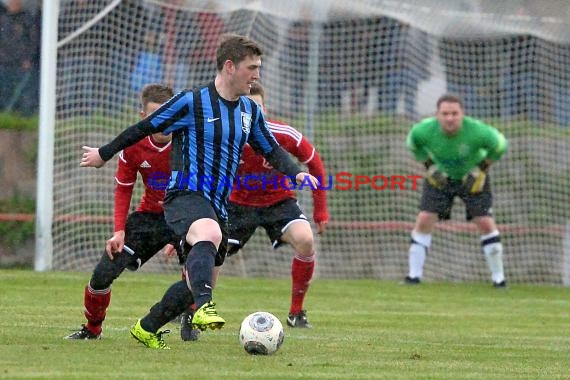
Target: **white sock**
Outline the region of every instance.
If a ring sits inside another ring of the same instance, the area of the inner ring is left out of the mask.
[[[427,252],[431,244],[431,234],[425,234],[412,231],[411,235],[412,239],[412,242],[409,249],[409,278],[421,278],[423,274],[423,268],[425,261]]]
[[[482,248],[485,256],[488,267],[491,272],[492,281],[495,283],[500,283],[505,280],[504,275],[502,255],[503,255],[503,247],[500,241],[500,235],[497,230],[481,237],[482,244]]]

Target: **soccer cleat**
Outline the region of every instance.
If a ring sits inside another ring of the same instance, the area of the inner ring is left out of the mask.
[[[181,314],[180,331],[181,339],[184,341],[194,341],[198,340],[200,333],[200,329],[192,329],[192,314],[186,312]]]
[[[147,347],[157,349],[165,349],[169,351],[170,347],[166,345],[166,344],[162,338],[162,335],[170,332],[170,330],[161,331],[155,334],[147,331],[143,329],[140,323],[140,318],[135,325],[131,328],[130,332],[132,337]]]
[[[101,339],[102,335],[101,333],[99,334],[93,334],[91,331],[90,332],[84,324],[81,329],[65,337],[64,338],[64,339],[71,340],[97,340]]]
[[[225,322],[223,318],[219,316],[215,308],[215,302],[210,301],[199,308],[195,313],[192,319],[191,325],[192,329],[198,329],[204,331],[209,328],[213,330],[216,329],[220,329],[224,326]]]
[[[493,287],[496,288],[507,288],[507,285],[505,280],[504,280],[500,282],[493,282]]]
[[[306,315],[306,311],[302,309],[299,313],[293,314],[289,314],[287,320],[287,325],[294,328],[312,328],[312,326],[308,321]]]
[[[417,285],[421,283],[421,281],[419,277],[414,277],[406,276],[402,283],[402,284],[413,285]]]

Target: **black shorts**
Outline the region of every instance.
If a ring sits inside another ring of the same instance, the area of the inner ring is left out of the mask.
[[[127,269],[132,270],[136,270],[156,254],[168,243],[175,245],[178,238],[167,224],[163,213],[157,213],[141,212],[135,211],[128,216],[125,228],[125,241],[123,253],[127,253],[130,257]]]
[[[272,243],[274,249],[283,244],[281,238],[286,229],[292,222],[300,220],[309,222],[299,207],[295,199],[288,199],[274,205],[266,207],[255,207],[245,206],[230,202],[228,206],[228,237],[230,249],[227,255],[232,255],[245,245],[254,233],[257,227],[263,227]]]
[[[185,242],[185,238],[190,227],[193,222],[199,219],[206,218],[212,219],[217,221],[222,233],[222,239],[216,255],[216,266],[221,266],[224,262],[227,249],[227,229],[226,222],[220,219],[216,213],[210,201],[198,192],[192,191],[177,191],[179,192],[169,193],[165,199],[163,205],[165,213],[165,217],[169,227],[173,229],[174,233],[179,237],[179,241]],[[182,250],[181,256],[179,250],[179,260],[184,263],[190,248],[187,244]]]
[[[461,180],[450,180],[446,186],[442,189],[437,189],[430,185],[428,181],[424,181],[424,185],[420,205],[420,210],[435,213],[437,214],[440,220],[449,220],[451,216],[451,212],[453,201],[456,196],[462,200],[466,207],[466,220],[470,221],[475,217],[488,216],[492,216],[492,194],[489,174],[487,177],[482,193],[471,194],[463,184]]]

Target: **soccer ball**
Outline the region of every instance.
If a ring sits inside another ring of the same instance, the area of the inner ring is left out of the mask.
[[[249,315],[243,320],[240,328],[239,337],[240,344],[242,345],[247,353],[254,355],[270,355],[276,352],[282,344],[284,339],[284,332],[282,324],[277,317],[270,313],[262,311],[258,311]]]

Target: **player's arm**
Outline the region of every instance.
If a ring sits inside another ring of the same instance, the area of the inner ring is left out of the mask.
[[[422,143],[420,138],[418,136],[418,129],[417,125],[412,128],[407,137],[406,141],[406,145],[414,156],[416,160],[423,162],[426,172],[426,179],[434,188],[442,189],[448,183],[448,175],[438,167],[437,163],[431,158],[429,153]]]
[[[124,246],[125,230],[126,221],[132,197],[134,187],[137,177],[137,168],[129,157],[128,149],[120,153],[117,169],[115,176],[114,209],[114,232],[113,237],[106,241],[106,253],[112,261],[115,254],[121,252]]]
[[[491,127],[487,135],[486,142],[487,140],[486,147],[487,153],[486,160],[490,163],[497,161],[503,156],[506,151],[508,147],[508,142],[504,135],[496,129]]]
[[[499,160],[506,151],[508,144],[504,135],[494,128],[489,126],[484,136],[484,147],[487,153],[487,157],[477,164],[463,179],[463,183],[468,189],[470,193],[476,194],[482,192],[486,181],[488,169],[495,161]]]
[[[299,144],[295,147],[294,151],[288,150],[298,158],[300,162],[307,165],[310,174],[317,178],[324,185],[325,177],[325,169],[322,160],[315,147],[303,136]],[[317,233],[323,233],[329,220],[329,215],[327,207],[327,192],[322,188],[317,188],[312,191],[314,205],[313,216],[315,222],[317,226]]]
[[[301,175],[305,174],[309,175],[308,173],[304,173],[300,167],[283,148],[283,147],[277,144],[273,148],[269,153],[266,152],[262,153],[267,160],[274,168],[291,177],[296,179],[296,181],[300,183],[305,178]]]
[[[144,137],[154,133],[161,132],[168,134],[178,129],[183,127],[187,124],[190,113],[193,108],[189,101],[184,92],[180,92],[149,116],[126,129],[122,132],[109,143],[99,148],[94,148],[86,146],[83,147],[84,151],[80,166],[85,167],[101,167],[117,153],[143,139]]]
[[[117,153],[143,139],[144,137],[153,133],[152,125],[145,119],[131,126],[119,134],[117,137],[107,144],[99,148],[95,148],[86,146],[82,147],[84,151],[80,166],[83,167],[91,167],[100,168]]]
[[[423,162],[427,161],[429,159],[429,155],[421,141],[421,140],[418,136],[418,129],[415,125],[410,131],[407,136],[406,141],[406,145],[407,147],[413,155],[416,160]]]

